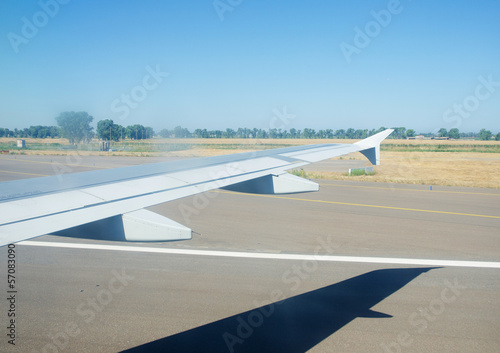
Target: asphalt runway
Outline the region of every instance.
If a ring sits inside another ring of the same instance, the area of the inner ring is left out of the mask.
[[[191,241],[164,243],[128,243],[48,236],[15,245],[16,267],[16,346],[9,344],[8,329],[4,329],[0,343],[0,352],[241,352],[435,352],[499,352],[500,346],[500,190],[414,185],[320,181],[321,189],[316,193],[275,196],[241,194],[223,191],[215,191],[155,206],[150,209],[192,228],[194,232]],[[0,156],[0,181],[160,161],[156,158],[82,157],[75,161],[52,156]],[[7,246],[0,249],[0,292],[7,299]],[[10,302],[4,299],[0,308],[0,325],[8,328]],[[343,161],[327,161],[339,169]]]

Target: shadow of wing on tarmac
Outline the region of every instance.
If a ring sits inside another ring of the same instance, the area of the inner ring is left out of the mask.
[[[305,352],[353,320],[358,317],[386,318],[391,316],[369,310],[375,305],[403,287],[421,274],[433,268],[404,268],[400,269],[385,269],[372,271],[328,286],[245,312],[186,331],[138,346],[124,351],[134,353],[143,352]]]

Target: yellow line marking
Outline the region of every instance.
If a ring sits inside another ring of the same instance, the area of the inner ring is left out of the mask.
[[[93,168],[100,169],[106,169],[111,167],[100,167],[87,165],[79,164],[73,164],[57,162],[56,161],[52,162],[37,161],[22,159],[4,158],[0,157],[0,159],[12,161],[25,162],[43,164],[56,164],[77,167]]]
[[[473,214],[444,211],[417,209],[398,207],[377,205],[361,204],[340,202],[320,200],[307,199],[288,197],[272,195],[255,194],[243,193],[224,191],[219,191],[215,191],[216,192],[232,194],[242,194],[252,196],[265,197],[283,199],[299,201],[314,202],[330,204],[345,205],[351,206],[366,207],[374,208],[391,209],[398,210],[419,212],[432,213],[444,214],[466,216],[487,218],[491,218],[500,219],[500,216]]]
[[[445,193],[466,194],[479,195],[496,196],[500,196],[500,193],[496,194],[497,193],[490,193],[468,192],[451,191],[441,190],[437,190],[419,189],[411,188],[405,189],[407,188],[385,187],[366,186],[356,185],[342,185],[338,184],[320,183],[321,186],[347,187],[360,188],[366,188],[377,189],[390,190],[413,191],[417,191],[437,193]]]
[[[8,171],[4,170],[0,170],[0,172],[4,173],[21,174],[27,175],[40,176],[47,176],[49,175],[40,174],[30,173],[22,172]]]

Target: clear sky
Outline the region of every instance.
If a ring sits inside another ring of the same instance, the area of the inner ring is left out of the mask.
[[[218,129],[245,127],[267,129],[271,127],[304,129],[372,128],[404,126],[424,133],[456,127],[465,132],[486,128],[495,133],[500,132],[500,0],[468,1],[406,0],[375,1],[291,0],[106,1],[58,0],[25,1],[5,0],[0,3],[0,127],[23,128],[32,125],[56,125],[55,117],[64,110],[87,111],[97,121],[109,118],[122,125],[142,124],[158,130],[182,125],[192,131],[197,128]]]

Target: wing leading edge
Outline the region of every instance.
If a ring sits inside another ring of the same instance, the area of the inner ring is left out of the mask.
[[[316,191],[320,188],[316,183],[285,173],[290,169],[354,152],[361,152],[374,164],[380,164],[380,143],[394,130],[389,129],[353,144],[325,144],[301,146],[180,161],[159,163],[80,173],[69,174],[0,183],[0,246],[47,234],[76,234],[80,231],[95,233],[119,233],[118,239],[133,241],[165,241],[191,239],[190,229],[167,218],[142,209],[150,206],[219,188],[227,188],[240,191],[266,193],[289,193]]]

